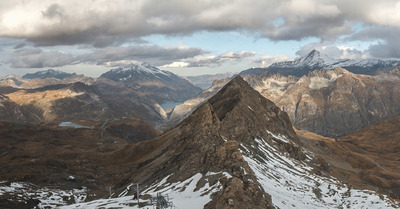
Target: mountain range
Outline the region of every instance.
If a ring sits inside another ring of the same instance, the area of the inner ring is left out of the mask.
[[[329,159],[315,151],[320,146],[329,147],[306,135],[298,136],[293,128],[288,115],[272,102],[262,96],[240,77],[236,77],[227,84],[217,93],[201,105],[181,123],[155,138],[132,144],[126,144],[123,139],[108,134],[100,145],[94,132],[101,131],[102,125],[84,124],[95,128],[44,127],[18,126],[2,123],[4,140],[0,160],[7,163],[2,167],[8,171],[0,175],[4,179],[13,179],[13,183],[0,184],[2,195],[7,197],[7,201],[0,202],[4,206],[11,205],[70,208],[131,207],[152,207],[150,196],[169,195],[169,204],[179,208],[293,208],[301,207],[314,208],[335,208],[340,207],[361,208],[378,206],[382,208],[392,208],[399,204],[388,190],[384,190],[385,186],[373,183],[374,187],[364,181],[353,183],[346,181],[336,173],[340,167],[330,163]],[[366,165],[379,171],[389,170],[386,164],[379,164],[382,168],[370,163],[369,159],[358,157],[353,162],[358,166]],[[347,151],[342,156],[360,156],[355,151],[343,149],[335,151]],[[135,197],[135,183],[139,183],[141,196],[137,201]],[[373,174],[382,181],[389,178],[383,174]],[[53,190],[46,186],[57,184],[63,189]],[[40,152],[42,145],[53,151],[47,152]],[[349,174],[355,175],[354,170],[348,169]],[[78,140],[86,136],[87,140]],[[32,182],[23,184],[19,181]]]
[[[398,68],[393,69],[387,73],[381,73],[377,75],[367,75],[355,74],[339,67],[332,70],[327,69],[310,71],[308,74],[300,77],[292,76],[284,76],[279,74],[265,73],[260,75],[256,74],[247,74],[242,76],[253,88],[272,101],[283,110],[287,112],[294,126],[298,129],[302,129],[328,137],[338,137],[346,135],[370,126],[384,120],[392,118],[400,115],[400,110],[397,104],[400,102],[400,87],[398,82],[400,81],[400,72]],[[175,124],[201,104],[221,89],[230,79],[224,79],[213,82],[213,86],[181,104],[176,106],[170,115],[168,122],[169,126]]]
[[[280,67],[280,72],[243,73],[239,76],[214,81],[211,87],[201,91],[186,79],[143,63],[113,69],[96,78],[50,70],[23,77],[11,76],[0,79],[0,148],[0,208],[149,208],[153,207],[200,208],[400,208],[400,176],[397,172],[400,167],[398,153],[400,85],[400,69],[394,62],[375,69],[373,75],[354,73],[338,66],[336,61],[314,51],[297,61],[272,64]],[[168,113],[160,106],[164,103],[181,103]]]
[[[274,63],[266,68],[254,68],[243,71],[240,73],[241,75],[250,74],[261,74],[265,72],[276,73],[287,76],[288,75],[293,75],[299,77],[305,75],[309,72],[314,70],[325,69],[333,69],[337,67],[341,67],[353,73],[358,74],[374,75],[380,72],[386,72],[399,65],[399,61],[397,60],[364,59],[335,59],[323,54],[316,50],[313,50],[305,56],[299,58],[293,61],[286,61]]]
[[[383,120],[395,117],[400,115],[400,110],[397,104],[400,104],[400,85],[399,87],[400,75],[397,68],[388,73],[374,76],[357,74],[352,73],[342,68],[336,68],[333,70],[318,70],[312,71],[302,77],[284,76],[277,74],[266,74],[255,76],[244,76],[247,81],[258,91],[265,97],[270,99],[288,113],[295,127],[299,129],[304,129],[324,136],[335,137],[346,135],[370,126]]]
[[[52,70],[42,71],[32,74],[25,75],[21,78],[16,76],[10,76],[0,79],[0,92],[9,102],[6,104],[13,104],[13,111],[10,113],[4,110],[3,120],[10,120],[24,122],[57,121],[82,120],[94,120],[112,118],[121,118],[134,117],[139,118],[153,125],[161,123],[167,118],[164,109],[159,105],[165,102],[181,102],[201,91],[200,88],[196,87],[185,79],[169,72],[162,71],[145,63],[143,64],[133,64],[128,67],[124,68],[113,69],[105,73],[98,78],[93,78]],[[14,112],[20,116],[6,116]]]

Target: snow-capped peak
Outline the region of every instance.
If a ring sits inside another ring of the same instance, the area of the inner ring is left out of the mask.
[[[115,69],[110,70],[111,73],[125,73],[127,72],[136,73],[154,74],[152,75],[161,74],[168,76],[169,76],[170,73],[165,71],[163,71],[145,62],[140,64],[135,64],[133,63],[125,67],[122,67]]]

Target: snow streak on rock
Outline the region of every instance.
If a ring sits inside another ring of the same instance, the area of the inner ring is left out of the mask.
[[[259,182],[263,187],[265,191],[271,195],[273,204],[281,208],[313,208],[317,209],[322,208],[393,208],[395,203],[391,201],[386,195],[380,195],[373,191],[353,189],[330,177],[324,177],[314,174],[311,167],[307,166],[304,162],[297,161],[287,157],[274,146],[272,146],[263,139],[255,139],[256,146],[252,147],[243,147],[242,153],[245,160],[249,165],[255,174]],[[279,141],[284,141],[285,137],[270,134]]]

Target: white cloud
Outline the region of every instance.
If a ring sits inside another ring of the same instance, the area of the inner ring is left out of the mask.
[[[191,58],[182,60],[182,64],[183,62],[185,64],[180,67],[202,67],[206,66],[211,67],[216,67],[221,65],[222,64],[227,63],[238,62],[250,57],[256,56],[256,52],[250,51],[246,51],[234,52],[230,51],[219,55],[203,56],[198,56]]]
[[[260,67],[267,67],[276,62],[280,62],[288,60],[290,58],[286,55],[280,55],[276,56],[263,56],[256,59],[254,61],[255,64]]]
[[[369,50],[364,51],[358,50],[356,47],[352,46],[339,46],[333,44],[335,43],[331,42],[327,42],[323,43],[319,42],[314,42],[304,46],[299,50],[295,53],[299,56],[304,56],[314,49],[319,50],[322,54],[326,54],[330,57],[340,59],[338,58],[345,59],[363,59],[370,58],[371,56],[368,51]]]
[[[168,68],[177,68],[188,67],[189,65],[190,64],[186,62],[182,62],[178,61],[179,62],[172,62],[172,63],[161,66],[161,67]]]

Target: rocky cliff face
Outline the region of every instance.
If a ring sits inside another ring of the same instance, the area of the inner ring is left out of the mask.
[[[393,76],[388,77],[386,73],[375,76],[359,75],[351,73],[341,68],[337,68],[334,70],[321,70],[313,71],[299,78],[296,77],[275,75],[267,74],[261,77],[245,77],[250,82],[258,81],[253,87],[257,90],[265,97],[270,99],[287,112],[293,123],[296,128],[303,129],[326,136],[336,137],[346,135],[384,120],[395,116],[400,115],[400,109],[397,104],[400,102],[400,86],[398,85],[399,77]],[[392,71],[392,76],[396,73]]]

